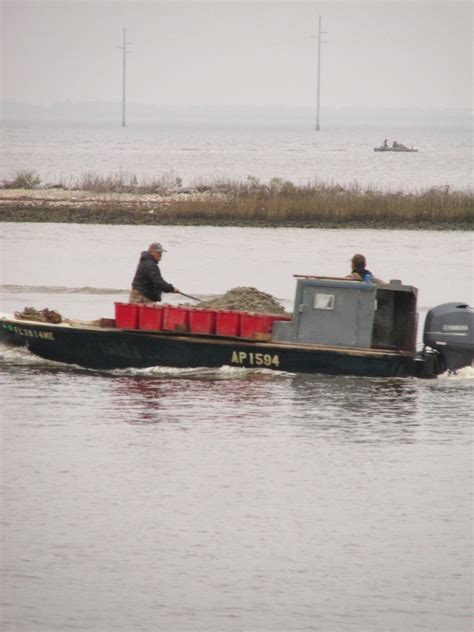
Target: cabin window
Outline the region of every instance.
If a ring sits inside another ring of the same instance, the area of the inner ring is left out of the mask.
[[[324,310],[334,310],[335,300],[335,294],[328,294],[316,293],[314,299],[314,308]]]

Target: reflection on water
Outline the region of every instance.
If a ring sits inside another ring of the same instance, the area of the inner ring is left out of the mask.
[[[351,442],[370,442],[387,441],[407,442],[416,441],[416,433],[420,423],[418,407],[419,389],[414,380],[391,379],[393,380],[354,378],[332,379],[320,378],[320,380],[295,378],[293,385],[295,392],[295,399],[302,408],[310,406],[314,412],[314,417],[303,422],[306,428],[314,424],[317,433]]]
[[[232,433],[236,421],[257,427],[264,433],[278,426],[286,432],[297,433],[327,441],[362,442],[416,442],[421,428],[427,432],[426,417],[430,418],[433,407],[438,411],[442,410],[449,420],[463,428],[469,418],[468,401],[464,407],[456,401],[456,390],[445,391],[429,381],[410,379],[380,379],[295,375],[266,371],[225,368],[219,370],[211,369],[175,370],[160,369],[161,377],[148,375],[120,377],[101,374],[109,380],[108,387],[119,410],[115,419],[132,424],[178,424],[184,430],[196,423],[222,428],[227,425]],[[461,388],[472,386],[470,377],[459,382]],[[431,399],[433,387],[439,391],[438,401],[433,403]],[[438,428],[438,419],[433,419],[435,423]]]
[[[251,370],[226,366],[219,369],[198,368],[184,369],[161,367],[107,371],[95,371],[48,361],[35,357],[25,349],[14,349],[0,346],[0,367],[7,382],[22,377],[30,383],[39,382],[34,392],[36,396],[46,395],[42,378],[47,378],[48,390],[52,381],[83,386],[69,396],[84,407],[96,410],[99,418],[102,409],[113,407],[113,419],[130,424],[179,424],[183,430],[197,423],[221,428],[228,426],[232,432],[236,421],[258,427],[261,432],[271,432],[274,428],[327,441],[342,441],[351,443],[378,442],[414,442],[427,439],[427,431],[437,442],[450,435],[439,433],[440,424],[448,423],[452,431],[464,431],[470,417],[471,394],[474,383],[474,369],[467,367],[455,375],[443,375],[433,380],[371,378],[294,374],[264,370]],[[85,388],[87,395],[86,400],[82,401]]]

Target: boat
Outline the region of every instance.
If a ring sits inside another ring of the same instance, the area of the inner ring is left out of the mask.
[[[250,369],[261,368],[285,372],[378,377],[434,377],[447,370],[454,371],[474,361],[474,310],[465,303],[449,303],[433,308],[426,316],[422,350],[416,351],[417,325],[417,289],[398,280],[381,285],[343,278],[296,275],[296,290],[292,315],[269,315],[227,310],[212,310],[182,306],[115,303],[115,318],[90,321],[39,322],[5,314],[0,316],[0,342],[17,347],[22,346],[41,358],[97,370],[155,367],[215,367],[230,366]]]
[[[379,152],[418,152],[418,149],[413,148],[410,148],[402,144],[397,143],[397,144],[390,146],[386,146],[384,145],[377,147],[374,148],[374,151]]]

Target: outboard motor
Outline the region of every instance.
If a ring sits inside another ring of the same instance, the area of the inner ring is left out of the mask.
[[[435,307],[427,313],[425,323],[423,340],[424,344],[436,350],[441,354],[445,369],[453,371],[466,366],[471,366],[474,360],[474,309],[465,303],[456,303],[452,302]]]

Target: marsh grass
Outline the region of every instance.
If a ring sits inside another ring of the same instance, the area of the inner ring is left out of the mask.
[[[75,190],[79,190],[100,193],[107,192],[112,193],[165,194],[172,188],[180,187],[182,183],[181,179],[172,172],[166,173],[158,177],[139,181],[136,175],[122,172],[106,175],[97,174],[92,172],[86,172],[78,179],[65,183],[63,180],[60,184],[61,188]]]
[[[167,213],[181,219],[187,219],[224,221],[230,217],[241,222],[274,225],[357,225],[366,226],[372,224],[390,226],[412,224],[433,224],[474,225],[473,199],[471,194],[444,190],[431,190],[415,194],[363,192],[356,185],[347,189],[337,186],[296,187],[279,190],[256,190],[232,189],[226,197],[211,196],[205,203],[198,200],[178,201],[167,209]]]
[[[349,185],[315,182],[301,187],[280,178],[273,178],[267,183],[262,183],[257,177],[249,176],[244,180],[217,180],[209,182],[201,179],[195,180],[190,187],[182,189],[182,181],[172,170],[158,177],[140,181],[135,175],[122,172],[106,176],[89,172],[85,173],[76,181],[54,185],[64,189],[116,194],[128,193],[134,195],[137,202],[142,194],[156,194],[160,196],[154,205],[156,218],[172,222],[204,224],[246,224],[284,226],[375,226],[398,227],[408,226],[470,228],[474,226],[474,209],[472,192],[453,191],[447,186],[412,192],[386,192],[363,188],[356,182]],[[26,188],[38,187],[38,178],[34,172],[18,172],[14,183],[21,183]],[[134,203],[120,200],[122,210],[128,203],[130,212],[135,208]]]

